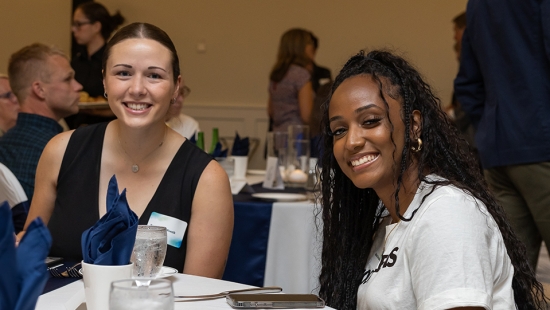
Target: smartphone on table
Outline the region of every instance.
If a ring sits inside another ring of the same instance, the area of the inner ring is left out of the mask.
[[[312,294],[240,294],[236,293],[234,294],[229,294],[226,298],[228,304],[235,309],[281,309],[304,308],[322,308],[325,306],[325,302],[316,295]]]

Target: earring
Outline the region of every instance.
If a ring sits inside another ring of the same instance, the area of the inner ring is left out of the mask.
[[[176,98],[172,98],[170,101],[170,104],[174,104],[176,100]]]
[[[419,152],[422,148],[422,140],[419,138],[417,138],[417,147],[412,146],[411,149],[414,153]]]
[[[103,96],[105,96],[103,97],[107,99],[108,97],[105,91]]]

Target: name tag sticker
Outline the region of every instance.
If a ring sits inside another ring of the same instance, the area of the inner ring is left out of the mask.
[[[157,226],[161,226],[166,227],[167,231],[167,241],[168,245],[178,248],[180,248],[188,225],[186,222],[173,217],[161,214],[156,212],[152,212],[147,225]]]

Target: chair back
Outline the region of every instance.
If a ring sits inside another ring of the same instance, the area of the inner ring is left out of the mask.
[[[12,172],[4,165],[0,163],[0,203],[7,201],[11,209],[14,231],[16,234],[23,230],[29,209],[29,201],[20,183]]]

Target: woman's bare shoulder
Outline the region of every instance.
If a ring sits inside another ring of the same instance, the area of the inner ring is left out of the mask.
[[[199,180],[197,191],[209,195],[214,191],[218,197],[224,199],[231,196],[231,192],[229,183],[229,179],[225,171],[217,161],[213,160],[208,163],[208,164],[203,171]]]
[[[45,148],[44,153],[59,153],[64,154],[71,136],[72,136],[74,130],[69,130],[71,131],[66,131],[59,134],[53,137],[48,143]]]
[[[71,136],[74,130],[63,132],[53,137],[47,144],[42,153],[40,161],[46,161],[51,164],[55,163],[60,164],[61,161],[65,152]]]

